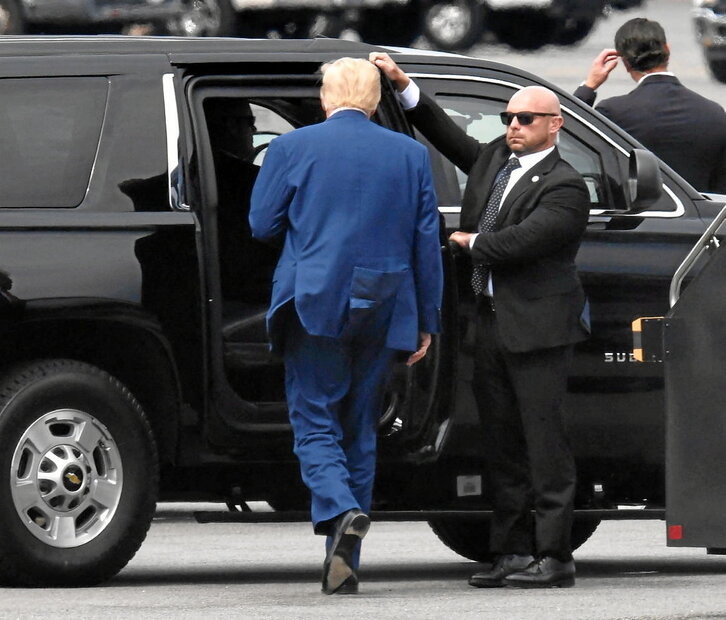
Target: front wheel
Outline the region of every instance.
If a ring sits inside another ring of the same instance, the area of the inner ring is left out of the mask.
[[[91,585],[108,579],[124,567],[143,542],[154,514],[159,474],[156,450],[150,427],[138,402],[119,381],[96,367],[70,360],[43,360],[17,366],[5,372],[0,388],[0,583],[19,586],[78,586]]]
[[[443,50],[466,50],[475,44],[481,36],[483,27],[483,9],[477,0],[455,0],[443,1],[435,0],[424,9],[422,26],[423,34],[435,48]]]

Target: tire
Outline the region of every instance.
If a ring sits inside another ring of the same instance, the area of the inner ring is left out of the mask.
[[[559,28],[554,36],[553,42],[557,45],[566,46],[573,45],[580,42],[587,37],[592,30],[596,20],[594,18],[590,19],[568,20]]]
[[[491,562],[493,555],[489,550],[489,539],[490,525],[489,521],[468,521],[448,519],[430,520],[429,525],[438,538],[448,547],[459,555],[478,562]]]
[[[229,0],[190,0],[189,9],[180,16],[167,22],[167,30],[171,35],[193,37],[235,36],[237,28],[237,15]]]
[[[0,35],[24,34],[25,26],[22,11],[17,0],[0,0]]]
[[[427,5],[423,13],[422,24],[423,34],[435,48],[450,51],[461,50],[465,51],[476,43],[481,38],[483,27],[483,8],[476,0],[453,0],[445,1],[435,0]]]
[[[490,12],[487,25],[500,42],[508,45],[514,49],[526,51],[535,50],[553,42],[557,34],[557,25],[555,21],[541,11],[533,9],[512,9],[514,10],[496,11]]]
[[[612,9],[617,10],[626,10],[639,7],[642,5],[642,0],[610,0],[609,4]]]
[[[576,514],[572,527],[571,540],[572,550],[576,549],[583,545],[592,535],[594,533],[601,522],[601,520],[596,518],[578,517]]]
[[[362,41],[376,45],[391,45],[408,47],[421,35],[421,24],[416,12],[407,7],[401,9],[383,10],[363,10],[355,28]]]
[[[440,540],[448,547],[463,557],[479,562],[490,562],[494,558],[489,549],[489,533],[490,527],[488,521],[480,521],[446,520],[442,519],[429,521],[429,525]],[[588,540],[600,523],[599,519],[586,518],[576,516],[572,526],[571,543],[573,550],[577,549]]]
[[[0,519],[0,583],[16,586],[86,586],[104,581],[122,569],[138,550],[146,535],[155,511],[159,473],[156,449],[150,426],[138,402],[119,381],[96,367],[70,360],[41,360],[10,368],[0,383]]]
[[[726,60],[719,60],[707,58],[707,63],[711,73],[714,78],[718,81],[722,83],[726,83]]]

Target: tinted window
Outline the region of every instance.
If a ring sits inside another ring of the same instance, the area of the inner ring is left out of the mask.
[[[45,77],[47,78],[0,79],[0,155],[2,162],[0,169],[0,207],[74,207],[82,202],[87,190],[99,139],[106,101],[108,83],[105,78]]]
[[[229,90],[229,97],[205,97],[203,105],[212,161],[206,164],[213,164],[217,198],[216,213],[222,296],[225,302],[241,302],[247,306],[226,308],[233,312],[245,311],[264,316],[264,310],[269,303],[274,268],[279,257],[279,250],[252,238],[248,221],[251,192],[260,166],[271,141],[297,127],[322,120],[323,114],[317,97],[268,98],[233,96],[235,91]]]
[[[256,154],[254,161],[256,165],[261,166],[266,152],[266,148],[274,137],[289,132],[295,128],[292,124],[274,111],[256,104],[252,104],[251,108],[256,120],[255,121],[256,131],[253,137]]]

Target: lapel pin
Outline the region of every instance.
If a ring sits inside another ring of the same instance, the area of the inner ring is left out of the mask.
[[[540,177],[536,175],[531,178],[532,183],[533,182],[538,182],[540,178]]]

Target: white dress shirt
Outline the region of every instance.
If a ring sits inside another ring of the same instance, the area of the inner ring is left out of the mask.
[[[339,112],[346,110],[353,110],[361,113],[365,115],[365,116],[369,116],[368,115],[364,110],[358,108],[352,107],[340,107],[335,109],[328,114],[328,118]]]
[[[663,72],[658,72],[648,73],[646,74],[638,80],[637,85],[639,86],[645,80],[650,77],[655,76],[659,76],[663,75],[675,77],[675,74],[672,72],[665,71]]]

